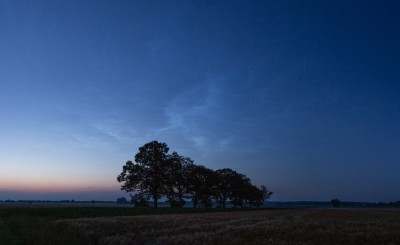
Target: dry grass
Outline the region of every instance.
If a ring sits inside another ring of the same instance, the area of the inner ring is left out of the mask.
[[[373,210],[357,209],[303,209],[301,210],[269,210],[245,212],[231,212],[191,214],[144,215],[132,217],[114,217],[58,220],[53,223],[56,228],[72,232],[84,236],[88,243],[95,244],[400,244],[400,210],[387,210],[377,209]]]

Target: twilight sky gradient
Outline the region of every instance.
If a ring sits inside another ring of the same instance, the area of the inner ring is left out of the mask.
[[[127,160],[133,160],[140,146],[152,140],[164,141],[174,150],[212,169],[229,167],[247,175],[257,185],[265,184],[276,192],[271,200],[329,200],[336,197],[342,200],[363,201],[400,201],[400,28],[399,1],[113,1],[0,1],[0,199],[38,199],[113,200],[126,194],[120,192],[116,178]]]

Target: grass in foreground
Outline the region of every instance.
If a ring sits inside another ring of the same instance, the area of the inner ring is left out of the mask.
[[[180,244],[400,244],[400,210],[368,209],[307,209],[285,210],[268,210],[233,212],[205,212],[208,210],[182,209],[143,209],[108,207],[59,207],[57,208],[40,208],[0,209],[0,215],[9,230],[9,234],[17,238],[14,244]]]
[[[2,205],[0,208],[0,244],[57,244],[61,245],[66,244],[92,244],[94,240],[84,234],[73,230],[56,227],[52,222],[56,220],[85,218],[104,217],[135,216],[141,215],[181,213],[225,212],[230,210],[219,209],[185,208],[178,209],[168,208],[160,208],[156,209],[150,208],[135,208],[127,206],[75,206],[35,205],[28,206],[26,205]]]
[[[196,214],[148,215],[133,217],[114,217],[55,221],[54,225],[59,228],[71,230],[77,233],[84,235],[88,242],[94,244],[400,244],[400,210],[362,210],[304,209],[302,210],[267,210],[247,212],[225,212]]]

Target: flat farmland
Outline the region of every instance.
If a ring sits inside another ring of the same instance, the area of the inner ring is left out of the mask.
[[[15,237],[14,244],[50,244],[56,242],[60,244],[400,244],[400,209],[300,209],[209,212],[205,211],[191,213],[192,208],[181,211],[165,209],[169,211],[156,211],[152,214],[120,216],[104,215],[109,217],[75,218],[42,218],[32,215],[12,216],[5,217],[3,223],[9,226],[10,234]],[[25,233],[31,232],[30,237],[26,237]],[[20,233],[21,237],[15,236]]]

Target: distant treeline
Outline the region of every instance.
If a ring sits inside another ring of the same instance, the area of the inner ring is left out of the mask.
[[[150,199],[152,199],[154,207],[158,207],[158,199],[165,197],[171,207],[183,207],[186,203],[187,198],[192,201],[194,209],[198,206],[209,207],[217,206],[225,208],[228,200],[235,207],[260,207],[273,193],[264,186],[258,187],[252,184],[250,179],[245,175],[237,172],[229,168],[220,169],[215,171],[204,166],[194,164],[190,158],[182,156],[175,152],[168,154],[169,149],[166,143],[161,143],[156,141],[152,141],[139,148],[139,152],[135,156],[135,164],[131,161],[127,161],[123,167],[123,171],[117,178],[118,182],[123,183],[121,189],[131,194],[131,202],[138,207],[145,207],[150,206]]]
[[[332,205],[331,201],[325,201],[327,202],[319,201],[297,201],[285,202],[281,202],[275,201],[277,202],[268,202],[267,204],[268,206],[281,207],[331,207]],[[354,202],[346,201],[344,202],[340,202],[340,207],[349,207],[347,208],[356,207],[394,207],[396,208],[400,207],[400,201],[394,202],[390,202],[386,203],[382,202]]]
[[[0,200],[0,204],[106,204],[110,205],[121,204],[130,204],[125,198],[118,198],[117,201],[98,201],[94,200],[90,201],[59,200],[55,201],[56,200]],[[321,201],[296,201],[288,202],[274,201],[264,204],[268,207],[324,207],[328,207],[332,206],[330,201],[325,202]],[[361,207],[370,208],[400,208],[400,201],[395,202],[341,202],[341,207],[345,207],[352,208],[350,207],[359,208],[363,208]],[[169,202],[159,202],[159,206],[170,206]],[[228,201],[226,203],[226,207],[231,207],[235,206]],[[188,201],[185,205],[188,206],[193,205],[192,201]],[[151,200],[150,205],[154,204]]]
[[[94,200],[88,201],[76,201],[73,199],[71,200],[56,200],[58,201],[50,200],[0,200],[0,203],[11,204],[95,204],[93,203],[100,204],[114,204],[117,202],[113,201],[98,201]]]
[[[400,201],[396,201],[398,202],[393,202],[385,203],[381,202],[377,203],[377,206],[380,207],[400,207]]]

